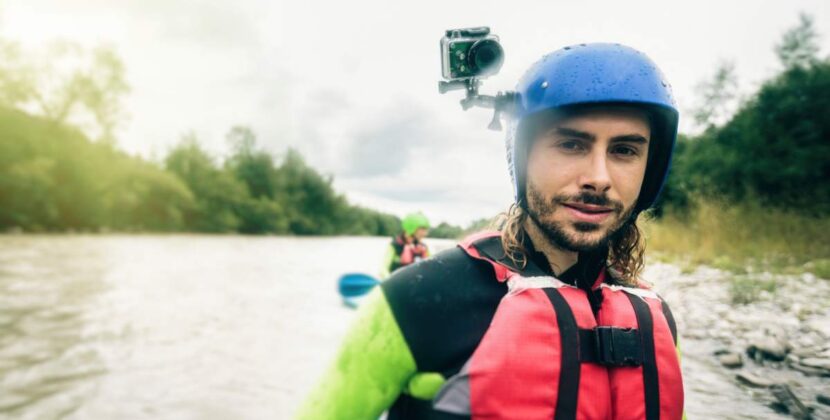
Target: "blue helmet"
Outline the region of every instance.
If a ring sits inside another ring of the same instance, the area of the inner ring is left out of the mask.
[[[517,85],[517,96],[506,140],[508,164],[513,182],[516,203],[525,207],[525,182],[530,126],[535,118],[554,112],[598,104],[630,105],[644,108],[650,116],[652,135],[649,152],[649,159],[641,191],[634,210],[634,215],[650,207],[656,200],[665,182],[669,170],[672,152],[677,135],[678,113],[670,86],[654,63],[640,51],[619,44],[593,43],[566,47],[545,56],[528,70]]]

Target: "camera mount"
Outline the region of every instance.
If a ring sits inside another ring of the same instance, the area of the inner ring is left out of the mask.
[[[478,90],[482,81],[474,77],[460,80],[446,81],[439,81],[439,93],[444,94],[451,91],[464,89],[466,93],[465,97],[460,100],[461,107],[465,111],[475,106],[494,109],[494,113],[493,118],[488,126],[489,129],[497,131],[502,129],[500,119],[502,113],[512,113],[516,97],[516,93],[511,91],[503,92],[498,92],[496,96],[479,94]]]

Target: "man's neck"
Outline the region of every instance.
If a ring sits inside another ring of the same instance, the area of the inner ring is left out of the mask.
[[[558,276],[578,262],[578,253],[574,251],[563,250],[550,241],[535,222],[531,218],[527,218],[524,225],[526,233],[532,242],[535,249],[545,256],[554,274]]]

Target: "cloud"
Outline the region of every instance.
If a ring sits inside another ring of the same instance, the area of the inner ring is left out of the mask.
[[[460,108],[450,107],[447,115],[424,106],[412,97],[380,107],[382,111],[371,114],[348,135],[348,146],[340,153],[344,165],[341,171],[335,173],[335,184],[354,202],[401,215],[411,211],[422,211],[434,218],[464,224],[483,215],[493,215],[509,204],[512,196],[504,158],[503,133],[486,130],[490,112],[464,113]]]
[[[144,10],[153,11],[153,16],[163,22],[161,35],[167,38],[198,44],[212,48],[248,48],[260,45],[260,38],[251,16],[242,8],[225,1],[186,1],[182,2],[158,1],[152,6]]]
[[[349,163],[343,175],[354,177],[368,177],[384,175],[399,175],[417,160],[425,158],[421,152],[427,150],[440,153],[440,149],[435,148],[447,137],[448,131],[439,126],[426,109],[410,102],[398,102],[386,108],[381,115],[376,115],[366,126],[359,128],[353,136],[352,146],[347,155]]]

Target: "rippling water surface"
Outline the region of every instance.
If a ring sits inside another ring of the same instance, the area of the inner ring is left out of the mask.
[[[383,238],[285,238],[214,236],[0,236],[0,417],[31,419],[245,419],[288,418],[331,358],[354,313],[342,306],[334,286],[338,275],[351,271],[375,273],[388,240]],[[703,356],[708,348],[686,350],[687,410],[691,418],[761,418],[775,415],[769,410],[756,404]],[[433,248],[450,246],[448,242],[433,242]]]

